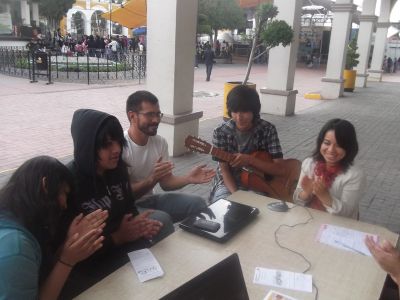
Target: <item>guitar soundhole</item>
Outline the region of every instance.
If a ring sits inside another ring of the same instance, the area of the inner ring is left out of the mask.
[[[268,174],[265,174],[264,172],[264,178],[266,181],[270,181],[273,180],[273,176]]]

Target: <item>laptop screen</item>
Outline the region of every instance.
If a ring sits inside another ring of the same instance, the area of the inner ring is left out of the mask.
[[[209,269],[197,276],[163,297],[159,300],[180,300],[184,299],[197,300],[219,300],[223,299],[238,300],[247,300],[249,299],[238,255],[234,253]]]

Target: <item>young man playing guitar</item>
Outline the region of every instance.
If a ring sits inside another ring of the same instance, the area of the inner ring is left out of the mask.
[[[239,189],[247,189],[241,180],[241,174],[243,170],[262,174],[262,177],[267,176],[285,176],[285,169],[283,166],[283,156],[277,132],[274,125],[260,118],[260,110],[261,106],[259,96],[256,90],[244,85],[240,85],[231,90],[227,98],[228,115],[232,118],[215,129],[213,135],[213,145],[217,148],[233,154],[232,158],[228,161],[223,161],[214,156],[213,159],[219,161],[217,172],[214,178],[210,198],[211,202],[228,196]],[[254,188],[260,192],[265,192],[263,188],[258,189]],[[262,152],[266,155],[257,155]],[[266,157],[270,155],[270,160]],[[250,184],[250,189],[253,189]]]

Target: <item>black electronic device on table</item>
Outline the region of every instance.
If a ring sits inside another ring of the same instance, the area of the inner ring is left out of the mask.
[[[225,242],[252,220],[259,214],[259,210],[257,208],[247,205],[224,199],[220,199],[213,203],[196,215],[187,218],[179,224],[181,228],[192,233],[206,237],[219,242]]]
[[[168,294],[159,299],[162,300],[180,300],[184,299],[197,300],[219,300],[223,299],[236,300],[248,300],[249,298],[242,271],[238,255],[234,253],[217,264],[182,285]]]

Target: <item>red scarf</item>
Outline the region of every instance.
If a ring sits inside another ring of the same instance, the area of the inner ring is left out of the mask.
[[[339,165],[333,167],[329,167],[329,170],[327,167],[325,162],[317,161],[316,165],[314,169],[314,173],[315,177],[323,178],[322,179],[327,189],[330,189],[335,179],[342,171],[342,167]],[[325,207],[316,195],[313,194],[310,202],[309,202],[307,206],[311,208],[323,211],[327,211]]]

